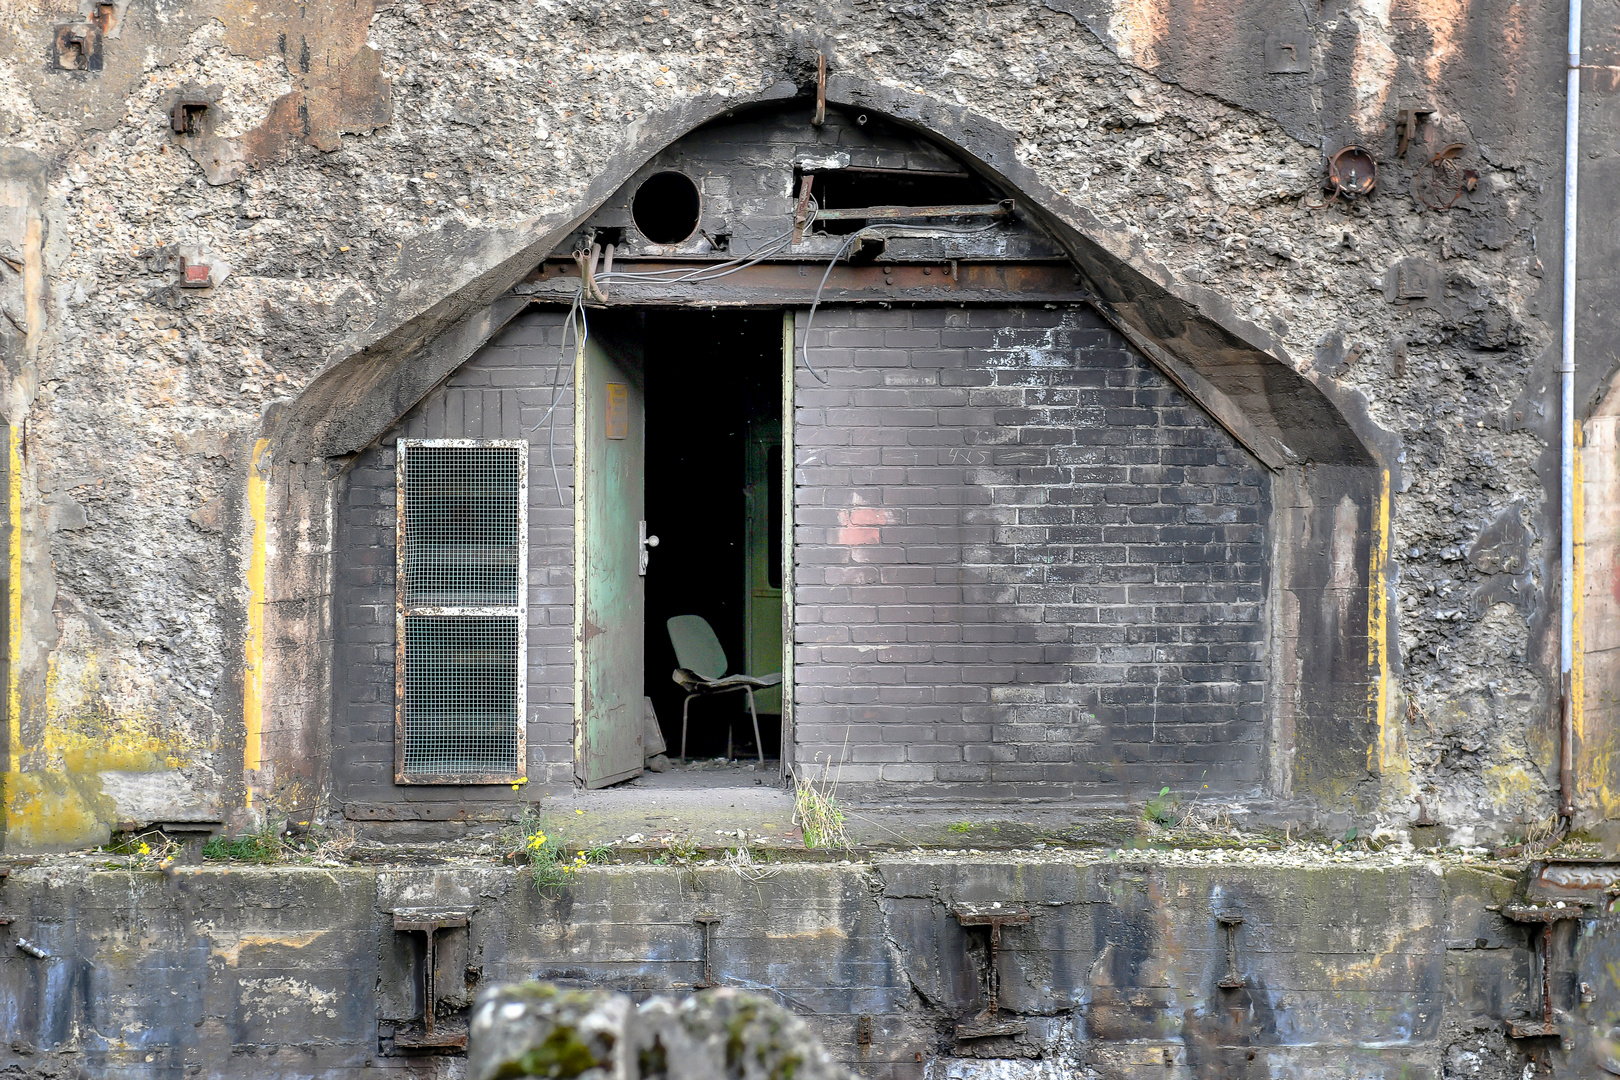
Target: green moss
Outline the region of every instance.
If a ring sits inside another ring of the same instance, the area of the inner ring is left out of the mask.
[[[558,1026],[554,1029],[541,1044],[526,1051],[517,1062],[521,1072],[501,1071],[500,1076],[530,1076],[562,1079],[576,1077],[601,1064],[591,1046],[572,1028]]]

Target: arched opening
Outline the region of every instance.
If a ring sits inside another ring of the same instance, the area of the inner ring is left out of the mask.
[[[781,449],[759,448],[787,511],[752,527],[792,553],[767,585],[787,594],[784,734],[757,748],[739,707],[735,749],[774,749],[800,765],[830,758],[875,790],[961,796],[1123,799],[1149,785],[1207,783],[1231,793],[1327,793],[1365,762],[1373,728],[1368,638],[1377,475],[1346,420],[1315,385],[1103,256],[1052,210],[976,158],[870,108],[846,159],[814,152],[816,136],[795,110],[736,111],[724,141],[702,126],[626,172],[591,214],[551,241],[483,322],[485,346],[420,395],[396,380],[358,412],[415,396],[369,439],[346,473],[348,506],[387,505],[389,448],[401,437],[468,438],[484,437],[527,438],[532,452],[530,567],[555,567],[530,576],[529,779],[561,784],[587,772],[593,688],[585,643],[602,638],[571,578],[588,584],[587,459],[596,430],[585,383],[573,432],[553,430],[578,380],[566,304],[584,287],[595,342],[618,350],[621,373],[601,379],[603,433],[615,414],[609,383],[648,395],[669,372],[734,390],[747,374],[707,345],[749,319],[786,312],[795,344],[777,351],[780,407],[754,419],[686,403],[691,429],[776,420]],[[655,176],[680,172],[700,190],[696,225],[682,241],[640,247],[636,197]],[[648,660],[666,618],[643,610],[638,632],[641,673],[615,703],[624,743],[653,737],[635,708],[669,663]],[[333,744],[394,728],[387,694],[363,703],[333,699]],[[810,141],[764,163],[715,149],[747,126]],[[281,419],[291,439],[331,440],[355,418],[318,417],[322,389]],[[356,818],[392,816],[385,766],[374,781],[338,785]],[[389,607],[385,580],[369,597],[336,580],[337,610]],[[617,261],[586,286],[576,259],[611,244]],[[755,667],[748,626],[716,634],[735,643],[734,669]],[[691,482],[683,526],[706,520],[702,477]],[[689,326],[671,318],[678,308],[714,310]],[[392,657],[379,650],[373,683],[393,674]],[[654,706],[672,747],[679,720]],[[678,458],[644,443],[643,462]],[[457,328],[436,339],[449,358]],[[385,547],[391,520],[371,523]],[[499,802],[497,788],[468,797]],[[679,485],[653,480],[660,497]]]

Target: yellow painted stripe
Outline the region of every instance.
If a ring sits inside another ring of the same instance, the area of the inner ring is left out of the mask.
[[[1577,423],[1574,428],[1572,523],[1573,580],[1571,584],[1572,618],[1570,701],[1573,742],[1572,754],[1575,791],[1571,800],[1579,804],[1579,790],[1583,786],[1582,749],[1586,742],[1584,726],[1584,643],[1583,639],[1585,558],[1583,458],[1584,426]]]
[[[14,775],[20,773],[21,742],[20,685],[22,622],[22,472],[20,425],[8,425],[8,521],[10,541],[9,551],[7,673],[6,699],[8,719],[9,772]]]
[[[267,538],[266,513],[266,487],[263,471],[267,464],[268,439],[259,439],[254,446],[248,477],[248,504],[253,526],[247,584],[249,591],[248,626],[244,661],[244,715],[246,734],[244,750],[244,770],[258,770],[261,766],[263,649]],[[246,785],[247,805],[252,806],[252,784],[249,780]]]
[[[1376,727],[1376,743],[1368,749],[1368,771],[1380,773],[1396,764],[1395,736],[1388,726],[1387,583],[1389,543],[1390,473],[1386,468],[1380,472],[1379,494],[1374,507],[1370,553],[1368,628],[1369,704],[1370,718]]]

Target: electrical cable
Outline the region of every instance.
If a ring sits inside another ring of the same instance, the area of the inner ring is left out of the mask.
[[[751,252],[720,263],[691,269],[675,268],[653,271],[609,271],[593,277],[597,283],[652,284],[673,284],[714,281],[759,264],[793,245],[793,229],[772,237]],[[984,226],[969,228],[942,226],[925,228],[903,225],[865,226],[849,234],[834,254],[818,284],[806,318],[804,340],[798,351],[806,369],[823,386],[828,381],[811,363],[809,349],[810,330],[826,284],[834,268],[852,244],[863,237],[892,238],[911,236],[927,238],[941,234],[972,235],[995,230],[996,221]],[[568,329],[574,329],[576,353],[587,345],[589,334],[584,298],[585,286],[582,278],[575,290],[566,319],[551,401],[544,415],[530,431],[546,424],[548,455],[559,507],[562,503],[559,466],[556,461],[553,416],[567,382],[564,378],[565,364],[571,376],[573,364],[566,364]],[[807,230],[814,222],[819,208],[812,202],[802,229]]]
[[[552,471],[559,509],[563,504],[560,482],[560,470],[556,461],[553,416],[564,390],[568,385],[564,374],[566,370],[571,377],[573,365],[567,362],[567,344],[569,328],[574,329],[576,352],[588,339],[588,323],[583,304],[583,284],[576,291],[564,324],[559,358],[552,386],[551,400],[544,414],[528,431],[532,432],[546,424],[547,434],[548,462]]]
[[[970,235],[993,230],[997,225],[993,222],[986,226],[970,228],[939,227],[921,230],[914,226],[865,226],[849,235],[830,260],[816,291],[806,319],[804,341],[800,348],[800,354],[805,367],[823,386],[828,381],[812,365],[809,354],[809,336],[815,313],[819,305],[824,287],[838,261],[854,241],[868,235],[885,239],[903,236],[908,232],[926,237],[943,233],[959,235]]]

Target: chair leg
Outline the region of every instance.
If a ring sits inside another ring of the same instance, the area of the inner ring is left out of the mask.
[[[683,766],[686,762],[687,732],[688,716],[689,705],[693,695],[688,694],[684,699],[683,704],[681,744],[680,760]]]
[[[746,689],[756,745],[759,764],[763,765],[764,761],[763,754],[763,748],[758,721],[753,689],[750,687]]]

